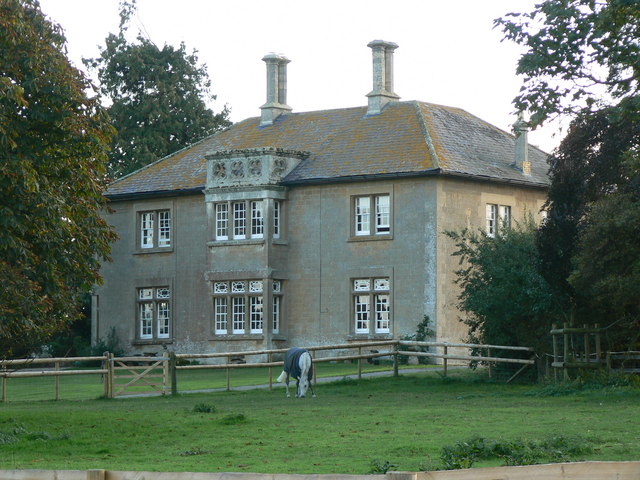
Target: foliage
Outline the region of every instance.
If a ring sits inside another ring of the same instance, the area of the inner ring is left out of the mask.
[[[640,257],[640,196],[629,194],[617,194],[603,197],[594,204],[580,237],[579,247],[573,263],[574,269],[568,281],[573,286],[579,297],[583,318],[588,317],[590,322],[605,325],[615,324],[606,333],[607,345],[609,349],[618,351],[638,349],[640,345]]]
[[[202,402],[195,405],[192,410],[195,413],[212,413],[216,412],[216,408],[214,405],[207,403]]]
[[[548,334],[550,330],[552,319],[558,315],[557,304],[553,291],[538,271],[538,255],[535,243],[535,226],[531,217],[525,223],[509,229],[502,229],[492,238],[481,232],[476,233],[465,229],[460,232],[444,232],[455,242],[457,249],[453,255],[460,257],[461,268],[456,272],[456,283],[461,289],[458,297],[460,310],[467,314],[463,321],[469,328],[469,342],[476,343],[533,347],[538,354],[549,350]]]
[[[399,466],[388,461],[381,462],[380,460],[374,459],[371,463],[371,468],[369,472],[371,474],[386,474],[389,470],[393,470]]]
[[[401,340],[425,342],[435,337],[435,333],[431,327],[430,316],[424,315],[422,321],[417,326],[416,334],[410,335],[406,335]],[[403,345],[398,346],[398,351],[406,351],[412,349],[416,349],[419,351],[428,351],[428,347],[411,347]],[[404,355],[398,355],[398,363],[404,365],[408,364],[408,356]],[[418,364],[428,364],[429,361],[428,357],[418,357]]]
[[[92,85],[80,71],[72,67],[65,55],[65,38],[60,27],[46,20],[35,0],[0,0],[0,187],[0,342],[1,356],[23,356],[32,352],[55,333],[81,316],[81,298],[99,279],[100,262],[109,258],[110,244],[117,236],[100,216],[107,151],[112,131],[107,116],[95,98],[88,98],[86,93]]]
[[[551,182],[546,207],[549,215],[539,231],[538,242],[541,258],[541,271],[557,290],[569,298],[575,295],[567,280],[573,267],[572,258],[577,252],[579,235],[588,216],[590,207],[597,200],[607,195],[629,191],[638,191],[638,174],[631,171],[630,162],[634,157],[631,153],[640,146],[640,122],[629,121],[621,123],[612,121],[610,109],[592,114],[582,114],[572,122],[569,132],[557,151],[549,160]]]
[[[613,0],[602,2],[591,0],[543,0],[531,13],[510,13],[494,21],[494,25],[502,29],[505,38],[526,48],[518,63],[517,73],[524,76],[524,84],[514,102],[518,110],[531,112],[531,123],[534,128],[556,114],[598,110],[613,103],[620,107],[618,113],[623,116],[631,115],[637,117],[640,106],[638,91],[640,84],[640,69],[638,60],[640,53],[640,2],[633,0]]]
[[[563,435],[548,436],[541,441],[526,441],[518,439],[513,441],[491,440],[481,436],[474,436],[466,440],[458,442],[453,445],[443,447],[441,455],[442,468],[446,470],[470,468],[480,460],[485,460],[493,458],[500,458],[506,466],[538,464],[544,462],[559,462],[577,458],[581,455],[589,454],[593,451],[592,442],[580,436],[572,437],[567,437]]]
[[[89,68],[96,70],[100,83],[100,92],[110,103],[108,111],[117,130],[109,157],[109,175],[114,178],[129,173],[176,151],[229,125],[229,111],[226,107],[217,115],[205,104],[216,97],[210,93],[211,82],[208,76],[206,65],[199,65],[196,51],[189,53],[182,42],[177,49],[167,44],[160,48],[139,33],[134,44],[125,38],[130,16],[135,12],[135,3],[121,2],[121,19],[119,35],[109,34],[98,58],[83,60]]]

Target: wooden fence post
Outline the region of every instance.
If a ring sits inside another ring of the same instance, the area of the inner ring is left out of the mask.
[[[171,369],[170,368],[170,356],[169,352],[165,351],[164,350],[163,354],[162,373],[163,371],[163,382],[162,395],[166,395],[169,389],[169,385],[171,381],[170,374]]]
[[[7,400],[7,377],[3,375],[2,380],[2,401],[4,404]],[[3,364],[3,370],[2,368],[3,373],[7,373],[7,366]]]
[[[60,388],[59,375],[54,376],[55,382],[55,399],[57,402],[60,398]],[[57,371],[61,370],[60,369],[60,362],[54,362],[54,369]]]
[[[399,375],[398,370],[398,352],[399,344],[395,343],[393,347],[394,351],[393,359],[393,376],[396,377]]]
[[[358,378],[361,379],[362,377],[362,357],[361,359],[362,352],[362,348],[360,345],[358,348]]]
[[[569,338],[567,330],[568,330],[568,323],[564,321],[563,328],[563,364],[564,362],[563,369],[563,377],[565,381],[569,380],[569,373],[567,365],[569,361]]]
[[[226,356],[227,360],[226,377],[227,375],[226,382],[226,387],[227,391],[230,391],[230,369],[228,365],[232,364],[231,363],[231,356]]]
[[[270,364],[268,368],[269,386],[269,391],[272,391],[273,383],[273,376],[272,367]],[[272,354],[273,353],[269,352],[267,358],[268,363],[271,364],[272,362]]]
[[[114,376],[115,372],[114,367],[114,354],[110,352],[105,352],[107,356],[107,389],[108,391],[107,398],[114,398]]]
[[[448,361],[447,357],[448,353],[448,346],[446,345],[444,345],[443,350],[444,357],[443,355],[443,374],[445,378],[447,375]]]
[[[490,361],[488,361],[488,372],[490,380],[493,376],[492,367],[492,362]],[[491,349],[489,348],[487,348],[487,357],[491,357]]]
[[[175,352],[169,352],[169,367],[171,383],[171,394],[175,396],[178,392],[176,362],[177,364]]]

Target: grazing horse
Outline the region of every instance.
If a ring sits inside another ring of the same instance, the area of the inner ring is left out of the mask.
[[[310,354],[306,349],[294,347],[289,349],[285,355],[284,366],[284,370],[277,379],[277,382],[285,382],[286,386],[286,396],[290,398],[289,385],[289,378],[290,376],[296,380],[296,397],[300,398],[304,397],[308,388],[310,389],[313,397],[315,396],[311,382],[313,375],[313,371],[312,358]]]

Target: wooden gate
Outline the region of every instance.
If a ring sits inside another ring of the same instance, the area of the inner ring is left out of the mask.
[[[115,357],[109,353],[108,370],[109,385],[107,397],[112,398],[119,396],[134,395],[142,395],[152,393],[165,395],[169,390],[169,356],[166,352],[162,357]]]

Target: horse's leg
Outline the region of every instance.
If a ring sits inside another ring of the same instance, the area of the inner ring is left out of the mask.
[[[289,374],[287,374],[285,383],[286,387],[286,397],[288,398],[290,397],[289,384]]]

